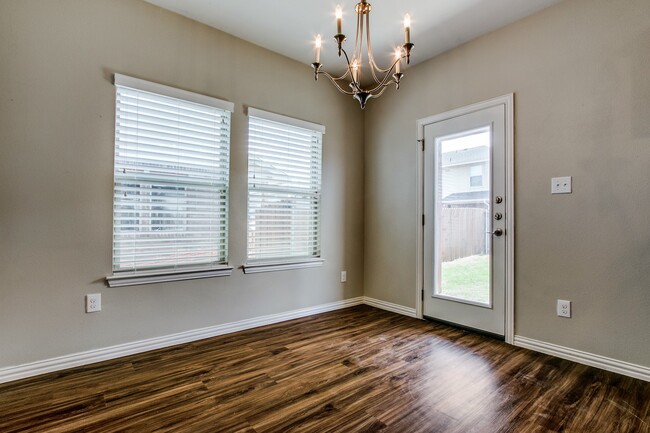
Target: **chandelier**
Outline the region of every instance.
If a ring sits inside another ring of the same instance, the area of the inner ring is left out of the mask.
[[[408,13],[404,18],[405,43],[395,50],[395,59],[386,70],[378,67],[373,55],[370,39],[370,18],[371,4],[365,0],[361,0],[356,6],[355,10],[357,14],[356,35],[354,49],[351,58],[343,47],[346,37],[342,32],[342,13],[340,5],[336,7],[336,16],[337,34],[333,37],[337,43],[339,58],[343,53],[347,66],[345,73],[337,77],[321,70],[320,55],[322,42],[320,34],[315,39],[316,61],[310,65],[314,68],[315,81],[321,73],[330,80],[340,92],[351,96],[360,102],[361,110],[365,108],[367,101],[371,98],[377,98],[383,94],[387,87],[394,84],[398,90],[403,73],[401,71],[401,60],[406,58],[406,64],[410,63],[410,52],[414,45],[410,40],[410,17]],[[370,71],[371,79],[362,80],[362,70]],[[363,59],[367,58],[368,64],[362,67]],[[364,57],[364,37],[367,54]]]

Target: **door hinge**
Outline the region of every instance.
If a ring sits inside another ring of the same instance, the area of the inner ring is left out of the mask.
[[[426,225],[425,224],[425,216],[426,215],[422,214],[422,226]]]
[[[424,289],[422,289],[421,292],[421,301],[424,302]]]
[[[421,143],[421,150],[424,151],[425,149],[425,140],[423,139],[418,139],[420,140],[416,140],[420,143]]]

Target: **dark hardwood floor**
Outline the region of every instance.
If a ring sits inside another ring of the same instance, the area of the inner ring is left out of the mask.
[[[381,432],[526,433],[531,432],[650,433],[650,383],[595,369],[515,347],[448,326],[420,321],[364,306],[359,306],[196,342],[0,385],[0,432],[229,432],[252,433],[281,432]]]

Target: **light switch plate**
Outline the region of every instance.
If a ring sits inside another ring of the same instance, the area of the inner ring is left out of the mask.
[[[551,193],[554,194],[567,194],[572,192],[572,176],[567,176],[565,177],[556,177],[552,178]]]

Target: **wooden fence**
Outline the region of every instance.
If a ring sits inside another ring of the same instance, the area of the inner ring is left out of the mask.
[[[441,218],[441,230],[442,236],[440,246],[441,257],[443,262],[445,262],[468,256],[487,253],[486,221],[487,213],[486,209],[476,208],[454,207],[443,207]]]

